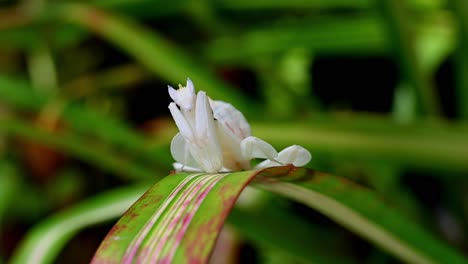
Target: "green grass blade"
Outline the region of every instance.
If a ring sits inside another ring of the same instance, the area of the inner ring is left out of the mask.
[[[454,13],[457,21],[459,25],[459,31],[458,29],[459,38],[458,47],[454,57],[456,67],[455,71],[457,84],[456,91],[458,113],[462,120],[468,120],[468,74],[467,76],[468,68],[468,51],[467,47],[468,43],[468,2],[463,0],[451,0],[449,2]]]
[[[280,197],[274,197],[261,202],[255,201],[243,206],[238,202],[228,216],[228,223],[243,235],[242,236],[253,242],[260,247],[264,245],[272,248],[276,251],[280,251],[306,263],[322,263],[333,264],[357,263],[353,258],[353,250],[346,245],[346,239],[339,233],[343,230],[323,228],[320,224],[313,224],[303,217],[299,215],[285,211],[284,198]],[[258,189],[253,189],[257,192],[262,191]]]
[[[468,260],[451,248],[437,240],[422,228],[407,220],[395,210],[387,205],[373,192],[356,185],[351,182],[339,177],[301,169],[296,170],[289,174],[285,173],[276,175],[284,178],[276,181],[271,178],[271,173],[278,173],[273,169],[268,169],[259,173],[257,185],[262,188],[290,198],[305,204],[327,216],[339,224],[350,230],[403,261],[409,263],[468,263]]]
[[[124,213],[133,202],[146,190],[147,186],[133,186],[114,190],[98,195],[64,211],[50,217],[30,230],[13,255],[10,262],[12,264],[34,263],[41,264],[52,263],[60,251],[71,238],[81,230],[87,227],[108,221],[118,217]]]
[[[126,124],[122,121],[109,115],[105,115],[94,109],[91,109],[79,104],[69,103],[62,103],[61,99],[53,98],[50,95],[33,90],[28,83],[22,80],[0,75],[0,101],[9,105],[18,110],[39,112],[49,105],[54,104],[58,105],[57,114],[61,121],[66,125],[71,127],[75,132],[108,142],[114,146],[125,149],[131,152],[149,152],[147,140],[140,134],[133,130]],[[154,164],[159,162],[158,156],[154,152],[144,156],[149,160]]]
[[[331,18],[327,18],[316,21],[302,21],[299,23],[287,23],[276,25],[273,27],[258,27],[246,30],[237,35],[225,35],[216,38],[205,45],[204,50],[206,57],[217,63],[252,63],[263,57],[281,54],[288,51],[293,47],[298,47],[305,48],[319,54],[378,54],[387,53],[389,49],[388,44],[388,38],[383,32],[378,20],[374,17],[370,16],[358,16],[351,19],[345,18],[335,19]]]
[[[20,187],[19,176],[20,176],[16,167],[15,168],[15,164],[6,159],[0,158],[0,227],[4,223],[4,218],[8,213],[8,209],[15,199],[15,195]],[[0,235],[3,235],[3,230],[0,228]],[[2,252],[3,253],[0,249],[0,256]],[[0,241],[0,245],[2,244]]]
[[[375,193],[360,187],[340,177],[318,173],[311,170],[287,166],[255,171],[215,174],[189,174],[185,173],[168,176],[156,184],[130,208],[108,234],[96,253],[92,263],[132,263],[136,261],[142,263],[205,263],[208,259],[216,239],[226,218],[240,193],[252,179],[257,186],[296,200],[309,206],[404,261],[411,263],[437,263],[447,261],[451,263],[467,263],[465,259],[455,251],[434,238],[420,227],[404,218],[396,211],[380,200]]]
[[[153,170],[134,162],[126,155],[122,153],[118,155],[109,147],[94,140],[90,140],[67,131],[56,132],[46,131],[26,121],[17,118],[9,117],[7,118],[0,118],[0,131],[8,135],[21,138],[25,140],[30,140],[44,144],[63,151],[79,158],[115,174],[125,179],[152,179],[159,176]]]
[[[421,67],[416,56],[414,40],[414,34],[411,21],[406,11],[407,8],[403,1],[383,0],[385,1],[379,1],[379,6],[386,20],[389,34],[392,38],[395,52],[398,56],[402,73],[408,82],[411,83],[418,97],[419,110],[424,114],[436,115],[440,115],[440,108],[435,89],[432,82],[426,73],[422,72]]]
[[[172,82],[173,86],[185,81],[189,77],[199,87],[207,92],[213,98],[228,101],[230,102],[243,112],[253,112],[252,107],[256,105],[246,97],[235,91],[233,88],[219,80],[203,66],[198,64],[187,54],[183,50],[171,45],[168,41],[158,34],[143,27],[134,21],[127,18],[118,17],[85,5],[75,4],[67,4],[58,9],[58,12],[63,19],[85,27],[90,30],[100,35],[117,46],[136,59],[154,73]],[[157,89],[166,89],[166,87],[161,87]]]
[[[399,125],[372,118],[347,116],[343,118],[334,118],[326,120],[314,120],[313,124],[283,123],[279,130],[277,124],[253,123],[252,128],[257,136],[269,142],[273,142],[279,146],[287,146],[293,144],[298,144],[306,147],[314,151],[319,151],[347,157],[378,158],[389,160],[414,167],[456,170],[462,171],[468,169],[466,158],[468,154],[468,128],[462,124],[452,124],[424,122],[416,122],[410,125]]]
[[[317,9],[321,11],[329,9],[338,9],[342,8],[344,9],[367,10],[373,8],[374,1],[364,0],[352,0],[354,1],[346,0],[259,0],[255,1],[241,0],[220,0],[216,3],[222,8],[240,11],[256,10],[283,9],[291,9],[306,10],[308,9],[312,10]],[[412,1],[408,1],[411,7],[424,9],[440,7],[440,1],[424,1],[414,0]]]

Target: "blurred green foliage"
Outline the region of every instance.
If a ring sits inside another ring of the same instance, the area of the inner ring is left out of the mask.
[[[168,147],[176,130],[168,115],[167,84],[175,86],[190,76],[197,89],[205,90],[212,98],[230,102],[243,112],[252,125],[254,134],[279,147],[300,143],[313,153],[312,168],[345,176],[377,192],[393,206],[446,242],[462,251],[468,249],[468,197],[466,193],[468,169],[468,6],[465,0],[346,1],[298,0],[245,1],[241,0],[196,1],[118,0],[56,1],[48,0],[0,1],[0,263],[8,260],[26,231],[52,214],[102,192],[130,184],[155,182],[170,172],[172,160]],[[333,238],[350,247],[352,252],[344,254],[350,262],[387,263],[393,260],[390,256],[308,210],[296,208],[295,204],[282,201],[283,208],[300,218],[292,234],[300,233],[305,220],[312,226],[306,233],[317,233],[319,242],[322,229],[328,230]],[[245,236],[254,249],[256,260],[272,261],[276,256],[291,257],[265,243],[265,230],[259,228],[258,233]],[[75,252],[73,243],[81,243],[84,235],[79,235],[62,254],[59,261],[70,263],[78,253],[88,260],[94,252]],[[233,212],[231,224],[248,234],[256,231],[245,227],[249,215]],[[265,215],[277,215],[277,208],[263,208]],[[101,241],[107,227],[90,240]],[[314,247],[324,247],[323,252],[328,252],[327,244],[315,243]]]

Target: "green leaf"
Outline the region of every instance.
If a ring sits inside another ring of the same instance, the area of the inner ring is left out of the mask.
[[[450,124],[442,122],[433,122],[419,121],[406,125],[400,125],[389,122],[384,119],[356,115],[332,116],[328,115],[307,124],[293,123],[282,123],[280,127],[275,123],[252,123],[252,129],[257,136],[268,142],[274,142],[276,146],[283,147],[293,144],[298,144],[313,150],[347,157],[378,158],[415,167],[456,170],[462,171],[468,169],[466,158],[468,154],[468,146],[467,127],[461,123],[455,124]]]
[[[249,10],[255,10],[282,9],[280,10],[291,9],[305,10],[309,9],[312,10],[317,9],[323,12],[327,9],[339,9],[341,8],[347,10],[365,10],[373,8],[374,1],[364,0],[356,0],[352,1],[346,0],[259,0],[255,1],[243,0],[220,0],[216,3],[222,8],[242,11]],[[425,1],[413,0],[407,2],[414,8],[427,9],[440,7],[442,1],[434,0]]]
[[[78,132],[107,141],[119,147],[123,147],[131,151],[146,151],[148,145],[145,138],[140,134],[133,130],[126,124],[122,121],[108,115],[105,115],[94,109],[88,108],[82,105],[68,102],[65,103],[45,93],[32,89],[30,85],[26,81],[9,77],[4,75],[0,75],[0,100],[5,103],[9,104],[20,110],[33,111],[40,111],[53,104],[57,105],[56,110],[65,123]],[[157,158],[153,158],[151,162],[157,162]]]
[[[312,223],[302,216],[285,210],[286,207],[285,198],[280,197],[257,188],[250,187],[245,190],[240,200],[229,214],[227,223],[240,233],[244,237],[255,244],[255,248],[260,248],[263,252],[263,247],[270,248],[277,252],[281,252],[303,262],[312,263],[342,264],[349,263],[356,263],[352,249],[346,244],[348,240],[343,235],[342,229],[334,228],[324,228],[320,224]],[[249,200],[243,203],[246,196]],[[252,197],[256,200],[251,201]]]
[[[117,189],[98,195],[64,211],[50,217],[40,223],[30,230],[13,255],[10,262],[12,264],[35,263],[52,263],[55,258],[61,250],[72,237],[81,230],[87,227],[108,221],[121,215],[144,191],[148,187],[145,185],[139,185]]]
[[[459,116],[464,120],[468,120],[468,77],[466,73],[468,72],[468,49],[466,48],[468,44],[468,5],[467,1],[459,0],[452,0],[448,1],[454,13],[456,21],[458,22],[459,26],[458,34],[459,36],[458,46],[455,54],[454,55],[456,80],[457,84],[456,88],[457,108]]]
[[[430,79],[422,72],[422,68],[416,55],[415,44],[415,35],[413,31],[411,18],[407,11],[407,7],[404,2],[399,2],[388,0],[378,1],[382,15],[385,19],[388,33],[393,41],[394,50],[399,59],[399,66],[404,77],[412,85],[418,100],[418,108],[422,113],[436,116],[440,114],[440,107],[437,98],[434,86]]]
[[[177,48],[162,36],[153,31],[145,28],[141,25],[127,17],[118,17],[92,7],[74,3],[76,4],[66,4],[57,9],[60,19],[82,26],[98,34],[123,50],[144,65],[151,71],[160,76],[172,82],[173,86],[183,82],[189,77],[194,82],[196,86],[201,87],[213,98],[229,101],[243,112],[252,112],[256,104],[241,94],[225,83],[216,78],[214,74],[206,70],[205,65],[197,64],[192,57],[181,49]]]
[[[208,259],[218,234],[225,220],[241,191],[252,181],[257,186],[306,204],[405,262],[414,263],[467,263],[463,256],[434,238],[420,227],[402,217],[397,211],[387,205],[374,193],[342,178],[292,166],[284,166],[255,171],[213,174],[190,174],[184,173],[168,176],[155,185],[129,209],[108,234],[96,253],[92,263],[130,263],[134,261],[145,263],[171,262],[176,263],[205,263]]]
[[[164,260],[170,263],[206,263],[218,234],[229,212],[243,188],[256,175],[251,172],[240,172],[231,174],[180,174],[168,176],[154,186],[132,206],[113,228],[102,243],[93,259],[93,263],[111,263],[130,262],[135,259],[140,263],[153,263]]]
[[[56,132],[46,131],[26,121],[17,118],[10,117],[6,118],[0,118],[0,131],[8,135],[19,137],[23,139],[39,142],[73,155],[96,166],[107,170],[126,179],[151,179],[162,176],[147,167],[132,161],[128,156],[121,153],[117,156],[114,151],[107,146],[100,143],[94,140],[89,140],[80,136],[67,131]]]
[[[69,103],[32,89],[28,83],[22,80],[0,75],[0,102],[8,104],[19,110],[39,112],[48,107],[53,107],[61,124],[68,128],[58,133],[43,130],[31,124],[17,120],[13,117],[4,118],[0,120],[0,130],[9,133],[50,145],[75,155],[83,159],[94,163],[109,170],[126,177],[147,178],[153,178],[154,172],[146,173],[141,169],[141,165],[154,169],[161,166],[165,172],[167,168],[163,163],[168,157],[167,152],[161,152],[159,146],[167,144],[169,140],[162,142],[149,144],[147,139],[141,134],[131,128],[121,120],[109,115],[105,115],[94,109],[90,109],[81,104]],[[115,157],[111,150],[118,149],[120,157]],[[131,162],[136,159],[142,160],[142,164]]]
[[[247,30],[235,35],[227,35],[218,37],[207,43],[204,49],[206,57],[215,62],[220,63],[252,63],[263,57],[274,56],[288,51],[292,48],[305,48],[319,54],[380,54],[388,52],[388,38],[382,31],[379,21],[376,17],[368,16],[358,16],[351,19],[335,19],[329,18],[316,21],[300,21],[300,23],[285,23],[277,25],[273,27],[258,27]]]
[[[0,160],[0,220],[0,224],[3,224],[3,219],[7,212],[7,209],[15,198],[15,193],[18,191],[20,183],[19,182],[19,174],[16,167],[14,163],[2,157]],[[2,234],[2,230],[0,228],[0,234]]]

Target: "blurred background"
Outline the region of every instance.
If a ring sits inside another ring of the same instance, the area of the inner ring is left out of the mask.
[[[187,76],[193,81],[197,90],[204,90],[214,99],[228,101],[241,110],[252,125],[253,134],[280,148],[298,143],[311,151],[314,160],[307,167],[346,177],[379,193],[388,203],[450,245],[467,253],[468,203],[468,19],[468,2],[464,0],[327,0],[173,0],[89,0],[85,1],[35,0],[0,0],[0,263],[6,262],[28,230],[49,216],[102,192],[138,183],[152,184],[172,170],[169,144],[176,131],[168,110],[167,85],[185,84]],[[300,205],[272,196],[272,201],[279,208],[299,217],[316,229],[317,244],[311,246],[341,255],[350,263],[398,263],[395,259],[320,215]],[[257,236],[236,232],[238,243],[232,263],[302,263],[286,251],[273,247]],[[112,224],[110,223],[86,229],[75,236],[60,253],[57,263],[87,263]],[[231,222],[235,229],[249,220],[233,216]]]

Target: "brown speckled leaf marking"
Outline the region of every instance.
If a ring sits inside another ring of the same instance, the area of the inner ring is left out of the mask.
[[[135,238],[130,245],[129,249],[124,258],[124,263],[131,263],[136,258],[136,263],[171,263],[177,248],[183,238],[188,226],[196,213],[198,208],[203,201],[214,186],[228,174],[208,174],[202,175],[198,174],[189,176],[183,181],[176,188],[157,211],[153,215],[146,225]],[[151,230],[156,230],[152,234]],[[148,245],[144,241],[149,241]]]

